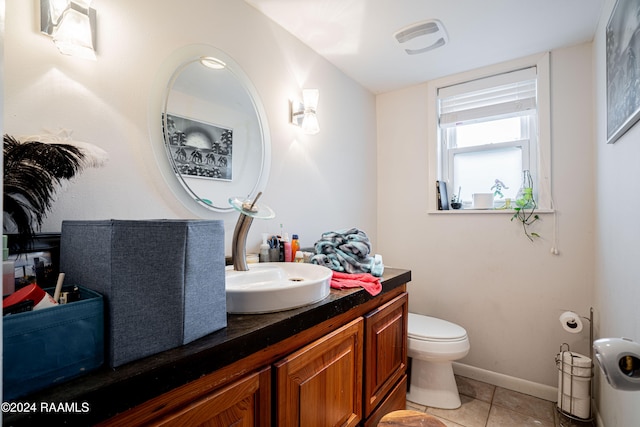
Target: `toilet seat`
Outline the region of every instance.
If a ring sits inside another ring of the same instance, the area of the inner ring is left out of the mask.
[[[435,342],[452,342],[463,341],[468,339],[466,330],[460,326],[442,319],[413,313],[409,313],[408,318],[408,337],[415,340]]]

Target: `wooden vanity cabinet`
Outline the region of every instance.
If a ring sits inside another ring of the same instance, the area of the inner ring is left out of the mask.
[[[408,301],[405,284],[379,297],[366,302],[249,356],[135,407],[108,420],[100,425],[117,426],[287,426],[319,427],[332,426],[375,426],[386,413],[406,407],[406,382]]]
[[[362,420],[363,326],[363,320],[361,317],[301,349],[275,364],[276,380],[276,417],[278,426],[356,426]]]

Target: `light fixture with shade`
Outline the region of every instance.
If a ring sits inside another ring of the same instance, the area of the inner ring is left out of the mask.
[[[40,0],[41,12],[41,31],[51,36],[56,46],[61,53],[86,59],[96,60],[95,48],[96,34],[96,11],[90,7],[91,0]]]
[[[303,89],[303,101],[291,101],[291,115],[290,119],[291,123],[302,128],[303,132],[306,134],[317,134],[319,131],[319,124],[316,116],[316,112],[319,96],[319,91],[316,89]]]

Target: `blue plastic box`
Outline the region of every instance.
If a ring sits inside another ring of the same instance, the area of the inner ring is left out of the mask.
[[[91,290],[79,287],[81,300],[75,302],[23,313],[8,315],[3,317],[3,397],[5,401],[12,400],[52,385],[61,383],[100,367],[104,361],[104,316],[103,299],[100,294]],[[49,294],[53,294],[53,289],[48,289]]]

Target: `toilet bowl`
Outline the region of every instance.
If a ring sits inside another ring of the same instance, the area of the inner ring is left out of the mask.
[[[458,325],[441,319],[417,314],[409,313],[408,318],[408,355],[411,359],[411,374],[409,391],[406,397],[409,401],[430,407],[453,409],[460,407],[461,403],[452,368],[452,361],[457,360],[468,354],[470,345],[465,329]]]

